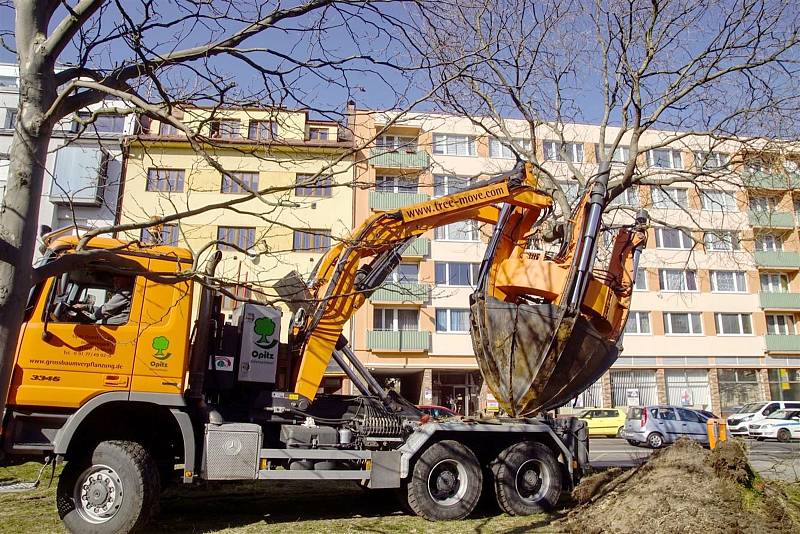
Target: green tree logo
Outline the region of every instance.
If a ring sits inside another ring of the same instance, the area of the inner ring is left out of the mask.
[[[269,343],[268,337],[272,335],[275,331],[275,323],[270,317],[262,317],[255,320],[254,325],[254,332],[261,337],[254,342],[263,348],[270,348],[276,344],[276,339]]]
[[[168,349],[170,343],[167,337],[163,336],[157,336],[152,341],[152,348],[156,350],[156,352],[153,356],[157,359],[162,360],[166,359],[172,354],[163,352]]]

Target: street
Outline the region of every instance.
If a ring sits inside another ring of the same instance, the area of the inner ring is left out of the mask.
[[[766,478],[791,482],[800,482],[800,442],[782,443],[774,441],[766,441],[760,442],[750,439],[746,440],[749,451],[749,457],[752,467]],[[645,447],[635,447],[628,444],[623,438],[590,438],[590,462],[593,467],[601,468],[606,467],[628,467],[637,465],[649,456],[653,451]]]

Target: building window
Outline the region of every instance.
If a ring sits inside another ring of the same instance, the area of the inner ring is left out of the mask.
[[[466,177],[451,175],[434,175],[434,197],[439,197],[456,193],[463,191],[469,188],[471,183],[470,177]]]
[[[782,242],[782,238],[779,236],[771,234],[762,234],[755,237],[755,249],[758,251],[783,251]]]
[[[413,152],[417,151],[417,141],[415,137],[394,135],[380,135],[375,141],[376,147],[382,148],[393,151],[402,150]]]
[[[387,277],[387,281],[400,284],[405,283],[409,284],[412,283],[417,283],[419,279],[419,265],[415,263],[400,263],[391,274]]]
[[[252,140],[261,141],[271,140],[277,138],[277,124],[273,121],[259,120],[249,121],[248,130],[248,139]]]
[[[178,246],[179,236],[178,224],[163,224],[147,228],[142,228],[140,238],[142,243],[153,245],[160,244],[158,245]]]
[[[151,168],[148,171],[146,187],[146,191],[167,192],[184,192],[184,183],[185,171],[181,169]]]
[[[652,197],[652,204],[653,208],[664,209],[674,209],[679,208],[688,209],[688,193],[687,189],[681,188],[675,188],[671,187],[659,188],[655,187],[651,189]]]
[[[720,395],[721,412],[725,413],[729,413],[736,407],[740,407],[745,404],[762,400],[762,394],[758,383],[756,370],[752,369],[717,369]]]
[[[639,291],[647,291],[648,288],[647,283],[647,274],[645,268],[638,268],[636,274],[634,282],[634,290]]]
[[[788,292],[788,276],[783,273],[762,273],[760,276],[760,285],[761,291],[773,293],[783,293]]]
[[[478,230],[478,222],[471,220],[466,220],[453,223],[444,226],[436,227],[434,231],[434,239],[441,241],[479,241]]]
[[[435,262],[435,284],[445,286],[456,286],[473,287],[476,285],[480,267],[480,263],[452,262]]]
[[[767,335],[795,335],[794,320],[793,315],[778,314],[766,314],[767,330]]]
[[[470,318],[469,309],[436,308],[436,331],[442,333],[465,333],[469,332]]]
[[[295,195],[302,197],[332,197],[332,176],[309,174],[296,174],[296,180]]]
[[[419,309],[378,308],[373,308],[373,329],[381,331],[419,331]]]
[[[77,133],[85,130],[97,133],[124,133],[125,115],[113,113],[99,113],[90,124],[86,122],[92,119],[92,113],[86,112],[80,112],[76,114],[78,120],[75,120],[72,125],[72,132]]]
[[[749,173],[756,173],[767,172],[768,166],[762,159],[752,157],[745,160],[745,171]]]
[[[715,319],[717,331],[717,335],[752,335],[752,327],[750,314],[738,313],[715,313]]]
[[[329,129],[321,127],[309,127],[309,140],[321,140],[325,141],[329,140]]]
[[[729,161],[729,155],[724,153],[712,151],[713,152],[699,151],[695,153],[695,166],[697,170],[713,171],[718,170],[726,166]]]
[[[712,292],[729,293],[747,293],[745,272],[740,271],[711,271],[711,280]]]
[[[159,135],[164,136],[174,136],[178,135],[178,129],[172,124],[168,122],[164,121],[159,121]]]
[[[738,209],[735,197],[733,193],[727,191],[711,190],[701,190],[701,201],[703,210],[715,212],[736,212]]]
[[[727,231],[716,231],[714,232],[706,232],[704,235],[704,242],[706,251],[736,251],[740,249],[738,236],[735,232]]]
[[[464,156],[473,156],[477,155],[476,148],[475,137],[466,135],[442,134],[433,134],[433,153],[439,155]]]
[[[680,151],[671,149],[661,148],[663,149],[653,149],[648,151],[648,162],[650,166],[655,167],[671,169],[683,169],[681,154]]]
[[[375,189],[377,192],[396,193],[417,193],[418,189],[418,178],[415,176],[382,176],[376,176]]]
[[[210,134],[212,138],[227,139],[240,138],[240,120],[218,120],[210,122]]]
[[[229,172],[228,175],[222,175],[221,192],[224,193],[246,193],[249,191],[241,186],[232,178],[234,178],[246,186],[251,191],[258,191],[259,187],[259,172],[239,171],[241,172]]]
[[[544,156],[544,160],[549,161],[569,161],[573,163],[583,163],[584,159],[584,148],[582,143],[575,143],[569,142],[563,144],[557,141],[543,141]]]
[[[249,300],[251,297],[251,291],[249,287],[241,285],[232,286],[227,288],[229,292],[233,294],[236,298],[231,297],[223,294],[221,305],[221,310],[234,310],[240,305],[242,301]]]
[[[512,159],[517,159],[513,149],[519,150],[519,147],[526,151],[530,151],[532,146],[530,139],[515,138],[511,141],[502,142],[496,138],[489,138],[489,158]]]
[[[659,269],[660,289],[663,291],[697,291],[696,275],[694,271],[690,270],[668,269]]]
[[[776,210],[777,204],[777,199],[774,197],[770,197],[763,196],[759,197],[751,197],[749,200],[749,204],[750,210],[760,213],[770,213]]]
[[[630,311],[624,330],[626,334],[641,335],[646,335],[651,333],[649,312],[635,311]]]
[[[618,145],[611,155],[610,163],[620,165],[627,164],[630,158],[630,151],[629,146]],[[604,150],[599,149],[601,145],[597,144],[595,147],[596,158],[598,162],[607,160],[607,156],[612,150],[612,145],[605,145]]]
[[[14,129],[16,124],[18,113],[17,109],[11,108],[6,108],[5,111],[4,129]]]
[[[778,369],[768,369],[768,377],[771,399],[774,401],[800,401],[800,369],[782,368]],[[786,406],[787,409],[800,409],[800,402],[789,402]]]
[[[656,228],[656,244],[657,248],[668,249],[675,249],[690,250],[693,245],[692,237],[682,230],[670,228],[662,228]]]
[[[331,234],[330,230],[316,229],[309,229],[307,230],[294,230],[293,235],[293,250],[305,252],[324,252],[330,248],[331,240]]]
[[[252,227],[233,227],[219,226],[217,234],[217,239],[220,243],[218,245],[219,250],[228,251],[244,250],[245,251],[251,249],[255,243],[255,235],[256,229]]]
[[[636,187],[629,187],[611,201],[608,205],[615,206],[625,206],[640,207],[640,200],[638,190]]]
[[[663,312],[664,329],[665,333],[671,335],[702,335],[703,331],[702,327],[701,314],[697,313],[671,312]]]

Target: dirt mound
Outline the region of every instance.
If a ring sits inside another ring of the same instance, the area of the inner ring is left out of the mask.
[[[744,446],[737,442],[728,443],[710,453],[692,441],[682,440],[668,448],[658,451],[642,466],[627,471],[613,470],[588,477],[573,491],[573,498],[580,504],[559,525],[569,532],[585,534],[643,532],[674,533],[718,532],[739,533],[758,531],[767,532],[800,532],[800,516],[797,509],[773,492],[769,496],[763,483],[754,484],[754,475],[748,463]]]

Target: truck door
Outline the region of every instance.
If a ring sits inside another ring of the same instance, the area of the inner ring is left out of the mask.
[[[91,267],[58,275],[46,281],[40,298],[20,338],[10,400],[13,404],[33,406],[39,405],[76,408],[95,395],[108,391],[129,390],[133,365],[139,334],[139,320],[144,290],[144,278],[127,275],[123,276],[102,268]]]

